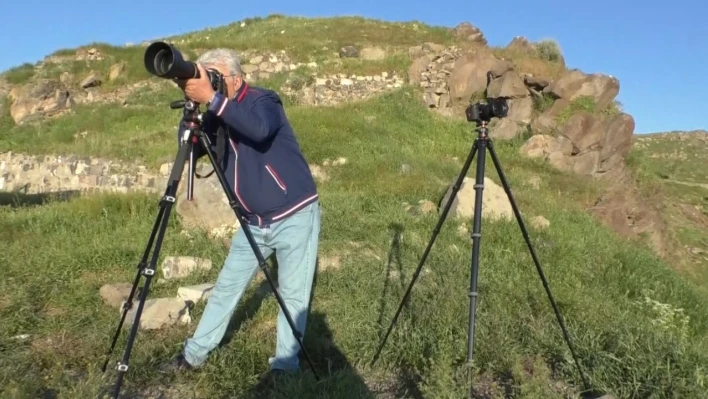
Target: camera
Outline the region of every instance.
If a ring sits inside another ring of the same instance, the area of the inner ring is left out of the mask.
[[[195,62],[185,60],[180,51],[172,45],[162,41],[158,41],[150,44],[146,49],[144,56],[144,64],[147,71],[155,76],[167,79],[185,79],[200,78],[199,70]],[[223,75],[216,70],[212,69],[206,69],[209,80],[213,89],[217,91],[221,92],[223,87]]]
[[[466,108],[465,112],[467,121],[472,122],[474,121],[479,122],[489,122],[492,117],[503,118],[507,116],[508,112],[508,104],[505,98],[501,97],[497,98],[489,98],[487,103],[480,102],[472,104]]]

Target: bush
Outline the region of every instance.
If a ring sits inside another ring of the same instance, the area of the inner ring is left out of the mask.
[[[563,58],[562,53],[558,44],[556,41],[548,39],[549,40],[543,40],[536,44],[537,51],[540,58],[547,61],[554,62],[562,62]]]

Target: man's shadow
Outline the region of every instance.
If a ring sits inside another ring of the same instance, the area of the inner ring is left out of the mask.
[[[316,291],[319,266],[318,259],[310,300],[310,304],[303,344],[320,379],[316,381],[306,357],[300,352],[300,366],[301,372],[293,376],[282,376],[270,381],[262,380],[246,392],[242,398],[290,398],[304,396],[308,397],[347,398],[376,398],[342,352],[334,342],[333,334],[328,325],[325,314],[319,311],[312,311],[311,303]],[[245,321],[258,311],[263,301],[272,294],[270,284],[264,278],[251,295],[239,305],[219,346],[224,346],[228,344]],[[273,256],[272,261],[275,267],[269,269],[269,274],[277,288],[277,262]],[[299,316],[292,314],[293,320]]]

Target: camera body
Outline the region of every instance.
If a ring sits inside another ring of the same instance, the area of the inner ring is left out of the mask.
[[[500,118],[506,117],[508,113],[508,105],[507,100],[503,97],[496,98],[489,98],[487,103],[477,102],[467,107],[465,111],[467,121],[472,122],[489,122],[493,117]]]
[[[173,45],[160,41],[149,44],[144,55],[144,64],[147,71],[155,76],[167,79],[185,79],[200,78],[199,70],[195,62],[185,60],[180,51],[176,49]],[[215,91],[222,93],[224,92],[224,77],[220,72],[214,69],[206,69],[207,77]]]

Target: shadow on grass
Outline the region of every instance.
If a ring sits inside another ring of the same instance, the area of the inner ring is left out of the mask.
[[[28,194],[17,192],[0,192],[0,206],[9,206],[13,208],[20,208],[25,207],[40,206],[50,202],[61,202],[68,201],[80,195],[82,193],[77,190],[73,190],[67,191],[46,193]]]
[[[370,391],[362,377],[356,371],[343,353],[334,342],[332,332],[326,320],[326,315],[320,312],[312,312],[310,306],[308,312],[306,331],[303,344],[312,361],[316,372],[320,379],[316,381],[306,357],[300,352],[301,373],[297,376],[289,377],[281,377],[273,381],[264,380],[253,386],[243,397],[247,398],[336,397],[373,398],[377,397]],[[228,344],[245,321],[257,312],[268,295],[273,295],[270,284],[264,278],[250,297],[238,305],[231,322],[219,346],[222,347]],[[277,262],[273,256],[274,267],[269,270],[269,274],[277,289]],[[310,301],[310,305],[316,291],[318,273],[316,271]],[[319,271],[319,259],[317,269]],[[298,315],[292,315],[295,319]]]

